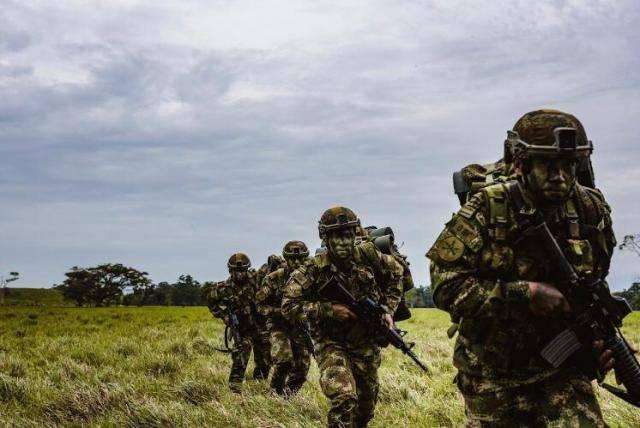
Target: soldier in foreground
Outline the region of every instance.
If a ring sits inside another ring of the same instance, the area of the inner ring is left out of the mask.
[[[602,341],[591,342],[565,363],[556,367],[541,355],[542,348],[564,328],[573,308],[561,290],[560,273],[542,242],[524,234],[527,222],[535,218],[544,221],[577,275],[603,281],[607,274],[615,242],[608,205],[599,191],[581,186],[576,181],[576,164],[590,155],[593,146],[573,116],[557,111],[540,110],[524,114],[509,133],[508,144],[513,146],[515,180],[484,187],[466,203],[447,225],[427,254],[431,261],[431,275],[436,306],[450,313],[458,332],[453,364],[458,368],[457,384],[464,397],[467,426],[545,426],[551,423],[560,423],[572,426],[605,426],[590,380],[614,366],[611,350],[604,350]]]
[[[359,322],[354,312],[324,291],[326,287],[336,281],[358,299],[366,296],[379,303],[386,309],[379,322],[385,322],[387,330],[393,326],[392,316],[402,296],[401,267],[391,274],[384,291],[375,279],[374,270],[383,268],[384,262],[382,256],[370,242],[355,246],[355,229],[361,224],[353,211],[342,206],[325,210],[319,222],[319,237],[326,242],[327,252],[315,257],[293,272],[286,285],[282,305],[282,315],[293,322],[310,321],[316,344],[316,357],[320,371],[320,383],[323,392],[331,403],[327,421],[329,427],[365,427],[373,416],[378,394],[378,369],[381,360],[379,338]],[[373,247],[368,249],[378,255],[376,261],[364,256],[363,250],[365,246]]]
[[[291,273],[301,265],[308,260],[309,252],[306,245],[300,241],[290,241],[283,247],[283,258],[286,263],[266,276],[256,296],[259,313],[266,317],[271,341],[271,356],[273,363],[273,370],[271,382],[271,388],[277,395],[288,396],[295,394],[305,382],[310,363],[310,355],[313,350],[313,343],[309,343],[309,333],[301,322],[291,322],[282,317],[281,306],[284,288]]]
[[[216,318],[222,319],[226,326],[238,330],[240,343],[234,343],[234,347],[231,351],[232,365],[229,377],[229,387],[234,392],[239,393],[253,345],[258,335],[255,322],[256,309],[255,304],[256,280],[254,272],[250,270],[251,263],[247,255],[239,252],[231,256],[228,262],[230,277],[226,280],[213,285],[208,298],[208,308]],[[269,368],[262,360],[256,359],[256,367],[254,371],[254,379],[263,379],[268,376]]]

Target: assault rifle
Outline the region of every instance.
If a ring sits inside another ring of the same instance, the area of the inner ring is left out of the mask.
[[[419,359],[412,349],[416,343],[406,343],[403,338],[408,333],[395,327],[390,329],[383,319],[383,315],[387,313],[383,306],[368,297],[357,299],[340,283],[336,277],[332,275],[319,289],[319,293],[322,297],[345,305],[357,316],[358,321],[362,323],[365,327],[375,335],[383,340],[385,345],[390,344],[412,359],[424,372],[429,372],[428,367],[422,362]]]
[[[302,332],[305,346],[314,358],[316,357],[315,348],[315,346],[312,338],[310,333],[310,329],[308,324],[309,323],[305,322],[299,324],[300,328]]]
[[[240,322],[238,317],[228,306],[225,310],[225,314],[228,320],[229,321],[225,324],[224,339],[224,348],[217,348],[215,349],[221,352],[228,353],[238,352],[240,356],[243,366],[247,363],[243,350],[243,346],[242,337],[240,331]]]
[[[569,262],[544,220],[539,219],[524,229],[525,236],[532,238],[542,246],[548,260],[552,263],[557,276],[554,282],[571,307],[571,324],[545,346],[541,353],[542,357],[556,368],[581,349],[590,349],[594,340],[604,340],[605,348],[611,350],[615,361],[614,369],[617,379],[625,386],[626,391],[603,382],[604,376],[599,370],[595,369],[595,377],[603,388],[636,407],[640,407],[640,365],[632,349],[620,331],[623,318],[633,311],[625,299],[611,295],[606,283],[600,279],[580,278]]]

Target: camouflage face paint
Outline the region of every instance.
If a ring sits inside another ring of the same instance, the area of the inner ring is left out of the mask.
[[[304,260],[304,258],[298,257],[287,257],[285,259],[289,270],[292,271],[296,269],[301,265]]]
[[[344,229],[335,231],[331,233],[327,234],[326,241],[328,250],[330,257],[337,261],[345,262],[351,260],[354,251],[355,243],[355,234],[354,230],[350,228],[351,229]]]
[[[575,184],[576,178],[576,162],[574,159],[560,158],[553,159],[535,158],[530,161],[530,169],[525,173],[526,182],[529,188],[540,201],[548,204],[555,205],[563,203],[569,196]]]
[[[248,271],[246,270],[230,270],[230,275],[234,282],[239,283],[244,283],[248,278]]]

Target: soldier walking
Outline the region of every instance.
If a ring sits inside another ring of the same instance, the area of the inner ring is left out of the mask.
[[[284,246],[282,255],[286,263],[266,276],[256,296],[257,300],[259,313],[266,317],[271,341],[271,356],[273,364],[273,370],[271,382],[271,388],[277,395],[288,396],[295,394],[302,386],[306,380],[310,362],[310,355],[313,350],[313,344],[309,342],[308,332],[302,323],[289,321],[282,316],[281,307],[283,294],[286,283],[291,273],[308,260],[309,252],[307,247],[302,241],[290,241]]]
[[[524,234],[526,220],[542,217],[578,275],[602,279],[607,275],[615,240],[611,225],[610,210],[602,194],[597,190],[580,185],[577,181],[576,166],[590,155],[592,147],[580,122],[573,115],[553,110],[540,110],[525,114],[508,133],[507,145],[513,149],[513,171],[516,179],[481,188],[449,222],[427,254],[431,262],[431,276],[436,306],[450,313],[458,334],[453,359],[458,370],[457,384],[464,398],[467,427],[500,426],[606,426],[591,384],[592,376],[584,373],[604,372],[612,367],[611,351],[604,350],[600,340],[593,343],[594,349],[587,349],[572,363],[555,368],[541,357],[541,347],[566,326],[566,316],[571,308],[555,282],[558,276],[541,243]]]
[[[214,316],[222,320],[228,326],[231,321],[231,316],[237,317],[239,324],[241,344],[236,343],[232,353],[232,365],[229,377],[229,386],[232,391],[238,393],[240,392],[249,357],[254,343],[259,340],[256,319],[255,293],[257,288],[255,272],[250,269],[251,263],[247,255],[242,253],[236,253],[231,256],[228,262],[230,277],[224,281],[218,283],[213,286],[208,297],[208,308]],[[254,380],[264,379],[268,376],[269,368],[265,359],[255,358],[256,365],[253,375]]]
[[[402,268],[396,264],[397,270],[391,273],[384,290],[376,281],[374,272],[384,270],[385,266],[382,255],[371,242],[355,245],[355,230],[361,223],[352,210],[344,207],[335,207],[325,211],[319,222],[319,234],[326,244],[327,251],[306,262],[293,272],[286,285],[282,305],[282,315],[292,322],[310,322],[316,345],[316,358],[320,371],[321,389],[331,404],[326,424],[330,427],[365,427],[373,417],[379,389],[378,370],[381,361],[379,339],[358,322],[355,314],[346,306],[322,294],[322,285],[336,277],[344,287],[357,298],[368,297],[384,306],[387,310],[383,318],[390,329],[393,325],[392,316],[402,296]],[[365,256],[365,250],[378,255],[375,259]]]

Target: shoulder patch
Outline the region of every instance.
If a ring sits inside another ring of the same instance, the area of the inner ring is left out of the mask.
[[[454,235],[466,246],[474,252],[478,252],[482,247],[483,244],[482,239],[476,228],[462,217],[456,216],[448,223],[448,230]]]
[[[457,237],[455,235],[449,234],[449,236],[445,237],[437,242],[434,248],[436,252],[438,257],[444,261],[449,262],[453,262],[459,259],[464,254],[465,246],[463,242]]]

